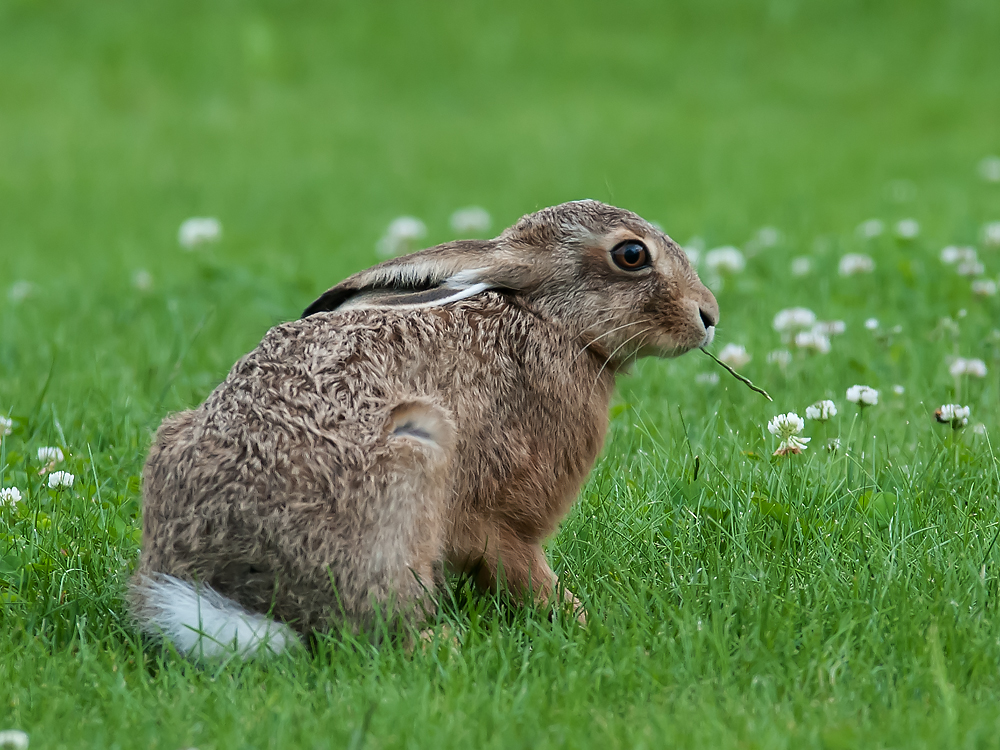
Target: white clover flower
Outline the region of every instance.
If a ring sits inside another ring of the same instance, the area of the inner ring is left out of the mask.
[[[695,382],[699,384],[710,385],[717,385],[720,379],[718,373],[714,372],[709,372],[705,373],[699,373],[695,378]]]
[[[866,239],[871,239],[882,235],[884,231],[884,224],[881,220],[873,218],[865,221],[858,225],[856,231],[858,235]]]
[[[872,331],[879,329],[879,320],[873,317],[867,319],[864,323],[865,329]]]
[[[990,247],[1000,247],[1000,221],[996,221],[985,224],[982,231],[983,240],[984,244]]]
[[[4,436],[12,434],[13,424],[13,420],[7,417],[0,415],[0,436]]]
[[[993,155],[984,157],[979,163],[977,171],[982,179],[988,182],[1000,183],[1000,157]]]
[[[771,364],[776,364],[783,369],[787,367],[792,362],[792,353],[789,351],[784,349],[780,349],[769,352],[766,358],[766,361]]]
[[[812,259],[806,256],[800,256],[792,259],[791,272],[794,277],[802,277],[808,275],[812,269]]]
[[[841,447],[841,440],[838,438],[832,438],[827,441],[825,448],[832,453],[839,451]]]
[[[846,396],[847,400],[858,405],[859,407],[863,407],[877,404],[879,391],[866,385],[855,385],[847,389]]]
[[[706,253],[705,260],[705,264],[708,270],[713,273],[729,273],[733,274],[742,272],[745,268],[746,263],[743,253],[737,248],[730,246],[723,246],[711,250]]]
[[[961,276],[978,276],[984,273],[986,266],[977,260],[970,260],[972,261],[961,262],[956,268],[956,273]]]
[[[143,269],[139,269],[134,272],[131,279],[132,285],[134,288],[142,292],[147,292],[152,288],[153,282],[153,278],[149,271]]]
[[[895,227],[895,231],[897,236],[902,239],[909,240],[915,239],[920,234],[920,226],[916,219],[909,218],[898,221]]]
[[[957,263],[963,253],[963,249],[957,246],[949,245],[942,249],[939,256],[942,263],[950,265]]]
[[[975,424],[972,429],[975,434],[979,436],[985,436],[987,433],[987,429],[985,424],[980,422]]]
[[[805,450],[810,439],[798,437],[804,427],[804,420],[792,411],[785,414],[778,415],[771,419],[767,426],[769,432],[779,438],[780,444],[774,455],[781,455],[798,454]]]
[[[747,249],[748,253],[752,254],[764,249],[777,245],[781,238],[781,233],[777,228],[770,226],[764,226],[759,229],[751,240],[747,244]]]
[[[38,462],[54,465],[60,463],[64,460],[64,455],[60,448],[48,446],[38,448],[37,453]]]
[[[222,233],[221,221],[213,217],[191,217],[182,223],[178,231],[178,242],[184,248],[189,250],[203,244],[220,240]]]
[[[735,369],[739,369],[749,363],[752,358],[743,345],[730,343],[725,345],[718,355],[718,359],[724,363]]]
[[[34,286],[31,282],[24,280],[20,280],[11,285],[8,291],[8,297],[9,301],[15,304],[19,304],[29,297],[34,293]]]
[[[898,396],[904,395],[905,391],[905,387],[897,384],[892,387],[893,392]]]
[[[21,501],[22,497],[20,490],[16,487],[7,487],[0,489],[0,505],[13,505]]]
[[[948,265],[954,265],[960,263],[974,263],[978,260],[977,252],[974,247],[968,246],[955,246],[951,245],[943,248],[940,253],[940,258],[942,262]]]
[[[73,485],[76,477],[71,473],[64,471],[57,471],[49,474],[48,481],[48,486],[53,489],[64,488],[71,488]]]
[[[385,258],[399,256],[416,250],[419,242],[426,234],[426,226],[420,219],[410,216],[400,216],[393,220],[389,225],[385,233],[376,244],[376,249],[379,256]]]
[[[693,252],[697,255],[705,250],[705,239],[697,235],[690,238],[684,246],[685,252],[689,253]]]
[[[821,400],[806,408],[806,418],[812,420],[824,422],[837,415],[837,409],[835,403],[831,400]]]
[[[796,334],[794,340],[795,345],[799,348],[812,350],[818,353],[823,354],[829,353],[831,346],[830,340],[828,336],[816,329],[805,331],[801,331]]]
[[[759,246],[764,247],[771,247],[777,244],[781,238],[780,230],[772,226],[763,226],[757,231],[755,239]]]
[[[979,378],[984,378],[987,373],[987,368],[985,362],[980,359],[974,359],[956,358],[951,364],[949,368],[949,373],[954,377],[959,377],[963,375],[968,375]]]
[[[490,228],[492,219],[488,211],[482,207],[471,206],[454,211],[450,218],[450,226],[455,233],[481,234],[486,233]]]
[[[998,292],[998,287],[997,282],[991,279],[980,279],[972,281],[971,288],[972,293],[978,296],[995,296]]]
[[[816,324],[817,318],[815,313],[807,308],[799,307],[794,307],[781,310],[775,316],[773,320],[773,326],[775,330],[782,333],[795,331],[810,328]]]
[[[838,271],[841,276],[851,276],[866,273],[870,273],[874,270],[875,266],[874,260],[868,255],[853,253],[849,253],[841,257],[838,266]]]
[[[9,748],[13,750],[26,750],[29,746],[29,738],[27,734],[20,730],[4,730],[0,732],[0,748]]]
[[[934,415],[937,421],[944,424],[949,424],[956,430],[961,428],[967,425],[971,411],[968,406],[962,406],[955,404],[944,404],[935,411]]]
[[[979,378],[984,378],[987,373],[987,368],[985,362],[980,359],[969,359],[966,363],[966,372],[971,376]]]
[[[813,328],[813,331],[827,336],[840,335],[846,332],[846,322],[841,320],[833,321],[818,321]]]

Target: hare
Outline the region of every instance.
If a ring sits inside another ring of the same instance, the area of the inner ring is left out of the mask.
[[[504,586],[516,596],[543,604],[560,595],[583,613],[574,596],[558,585],[541,546],[567,513],[603,446],[615,376],[640,356],[673,357],[712,341],[719,307],[678,246],[660,230],[631,212],[587,199],[527,214],[493,241],[455,241],[388,261],[350,277],[321,295],[298,320],[273,327],[198,408],[166,418],[157,433],[143,472],[143,548],[128,599],[142,629],[163,636],[188,655],[238,652],[245,657],[286,648],[312,632],[338,625],[364,629],[383,610],[417,625],[432,611],[444,568],[468,574],[485,591]]]

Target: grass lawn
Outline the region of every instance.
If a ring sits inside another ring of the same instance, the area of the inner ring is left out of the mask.
[[[985,241],[983,226],[1000,220],[1000,184],[980,175],[981,159],[1000,150],[1000,5],[992,0],[815,0],[634,2],[376,3],[0,0],[0,413],[15,421],[0,447],[0,487],[18,487],[23,499],[0,510],[0,728],[27,731],[33,748],[687,747],[698,748],[1000,747],[1000,296],[974,295],[970,282],[999,278],[1000,248]],[[742,371],[775,397],[769,404],[697,352],[672,361],[644,360],[620,380],[608,443],[578,503],[548,547],[553,564],[589,607],[586,629],[542,611],[512,612],[454,582],[443,614],[462,640],[416,652],[330,637],[318,649],[263,664],[192,665],[136,636],[120,599],[139,550],[139,475],[152,432],[165,414],[198,404],[271,325],[296,317],[318,292],[376,260],[375,244],[392,218],[409,213],[427,222],[427,245],[453,238],[447,217],[470,203],[489,209],[497,231],[529,210],[584,196],[635,209],[689,247],[735,245],[746,253],[745,271],[715,276],[701,253],[701,274],[715,286],[723,315],[714,350],[734,342],[753,355]],[[847,325],[825,354],[794,347],[771,325],[776,312],[794,305]],[[840,413],[826,425],[807,421],[808,450],[778,458],[767,420],[828,397]],[[178,226],[189,216],[218,216],[223,239],[189,253],[178,246]],[[60,446],[73,489],[49,490],[36,453],[43,446]],[[965,277],[938,258],[944,245],[976,246],[982,272]],[[970,426],[958,431],[934,422],[933,411],[946,402],[970,406]],[[879,404],[860,410],[844,397],[854,383],[880,389]],[[871,256],[875,271],[843,277],[838,265],[848,252]],[[955,356],[983,360],[986,377],[949,374]],[[898,238],[897,221],[917,220],[917,236]],[[876,217],[883,233],[864,237],[857,225]],[[792,274],[795,258],[809,258],[808,272]],[[767,354],[790,350],[784,365]]]

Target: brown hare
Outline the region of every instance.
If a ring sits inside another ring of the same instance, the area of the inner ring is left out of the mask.
[[[679,247],[661,231],[631,212],[586,199],[531,213],[491,241],[454,241],[392,260],[352,276],[320,296],[299,320],[274,327],[198,408],[166,418],[157,433],[144,469],[143,546],[140,565],[130,584],[130,605],[143,630],[163,636],[186,654],[279,652],[307,633],[339,624],[363,629],[382,607],[416,624],[432,610],[444,567],[471,575],[482,590],[506,586],[513,594],[546,603],[558,588],[541,546],[569,510],[602,447],[616,374],[640,356],[673,357],[711,342],[719,308]]]

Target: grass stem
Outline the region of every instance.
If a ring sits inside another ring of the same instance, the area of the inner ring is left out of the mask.
[[[772,397],[763,389],[757,386],[750,380],[736,371],[730,366],[720,360],[713,354],[703,348],[701,350],[738,380],[745,384],[749,388],[753,391],[763,395],[768,401],[773,402]]]

